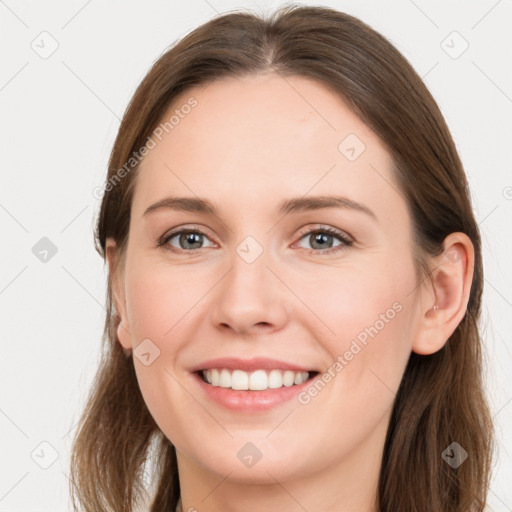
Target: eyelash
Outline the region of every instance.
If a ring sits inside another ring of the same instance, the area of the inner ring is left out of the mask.
[[[315,249],[303,249],[311,255],[314,254],[332,254],[351,246],[355,243],[342,232],[327,226],[323,226],[318,228],[303,232],[300,234],[299,241],[307,235],[310,235],[314,233],[326,233],[339,239],[342,243],[340,245],[326,249],[317,250]],[[157,246],[175,253],[192,253],[200,249],[194,249],[188,250],[178,249],[166,244],[174,237],[183,233],[194,233],[208,237],[205,233],[200,230],[192,228],[185,228],[164,235],[158,242]]]

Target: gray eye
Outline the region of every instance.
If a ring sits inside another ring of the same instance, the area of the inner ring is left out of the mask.
[[[167,238],[165,242],[173,248],[180,250],[190,250],[199,249],[203,247],[204,240],[208,240],[205,234],[197,231],[183,230],[172,234]],[[170,241],[174,239],[178,239],[178,247]]]
[[[342,245],[342,242],[337,235],[334,235],[327,232],[321,230],[317,230],[306,234],[300,239],[302,240],[306,239],[310,245],[310,247],[304,247],[307,249],[316,249],[318,250],[329,249],[335,246]],[[333,244],[336,239],[340,240],[338,244]]]

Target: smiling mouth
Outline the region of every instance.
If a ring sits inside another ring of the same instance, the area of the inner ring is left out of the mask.
[[[202,370],[195,372],[205,383],[214,387],[218,387],[236,390],[261,391],[269,389],[278,389],[284,387],[290,387],[302,384],[318,375],[319,371],[300,372],[288,370],[275,369],[269,370],[261,369],[248,372],[236,369],[218,368],[212,368],[214,369]]]

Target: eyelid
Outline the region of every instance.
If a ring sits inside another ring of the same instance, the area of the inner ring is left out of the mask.
[[[303,229],[299,230],[299,238],[302,238],[304,235],[316,232],[327,232],[331,235],[346,239],[347,242],[353,243],[354,241],[353,237],[346,232],[340,229],[327,225],[321,224],[317,224],[316,227],[312,227],[309,225]]]

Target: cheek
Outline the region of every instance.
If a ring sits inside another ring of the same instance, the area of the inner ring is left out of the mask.
[[[380,300],[352,301],[346,311],[338,314],[337,323],[331,322],[337,332],[337,337],[327,345],[333,361],[302,395],[300,401],[303,413],[297,413],[295,420],[300,418],[314,430],[315,424],[329,425],[331,443],[314,448],[320,453],[311,453],[311,457],[320,457],[325,461],[347,454],[358,445],[368,439],[377,428],[385,430],[410,352],[407,330],[409,305],[395,302],[393,309],[392,295]],[[364,305],[362,312],[357,308]]]
[[[154,339],[156,343],[161,343],[173,335],[173,330],[182,322],[186,322],[186,314],[200,298],[200,290],[195,286],[188,285],[175,269],[163,269],[159,266],[146,265],[145,269],[142,262],[131,274],[126,286],[127,308],[132,334],[136,337],[134,340],[135,346],[145,338]]]
[[[184,390],[176,371],[176,360],[186,338],[181,334],[188,321],[193,317],[186,314],[198,300],[190,287],[186,287],[176,272],[149,264],[144,265],[140,259],[138,264],[134,265],[126,283],[126,296],[128,313],[133,343],[133,358],[136,375],[143,398],[153,418],[159,427],[169,439],[180,439],[186,436],[186,430],[177,418],[175,411],[188,410],[193,406],[190,398]],[[149,353],[148,357],[144,360],[144,353]]]
[[[407,315],[402,312],[409,304],[415,284],[413,270],[404,265],[400,268],[393,268],[392,264],[385,262],[379,266],[359,265],[336,269],[331,268],[324,272],[315,272],[315,276],[305,277],[303,273],[294,284],[294,290],[313,314],[307,316],[309,321],[325,325],[321,332],[326,332],[332,346],[343,350],[343,344],[360,335],[361,341],[370,336],[366,328],[375,333],[374,325],[379,332],[379,338],[385,338],[380,333],[396,329],[397,319]]]
[[[356,390],[367,398],[372,403],[377,403],[391,394],[395,394],[399,386],[411,349],[410,336],[407,329],[408,325],[408,305],[396,301],[391,304],[386,302],[383,307],[372,310],[371,315],[364,324],[359,325],[344,342],[344,346],[338,351],[337,359],[343,367],[344,379],[344,389],[351,392]]]
[[[342,269],[325,281],[326,287],[308,286],[304,293],[318,318],[315,317],[316,332],[328,333],[321,340],[333,362],[339,362],[330,372],[344,377],[332,379],[337,382],[333,387],[341,387],[338,393],[351,392],[366,395],[369,400],[379,400],[381,394],[394,393],[398,387],[411,350],[412,333],[409,318],[413,310],[413,291],[415,284],[414,268],[406,262],[396,263],[388,262],[380,267]]]
[[[159,427],[169,438],[178,439],[187,435],[186,428],[177,420],[175,411],[190,411],[198,406],[185,390],[179,356],[197,327],[198,317],[203,306],[201,299],[212,285],[182,269],[168,265],[155,264],[142,258],[133,258],[133,263],[127,272],[126,289],[127,310],[133,343],[134,366],[142,395],[148,408]],[[143,352],[149,352],[149,365],[142,356]]]

